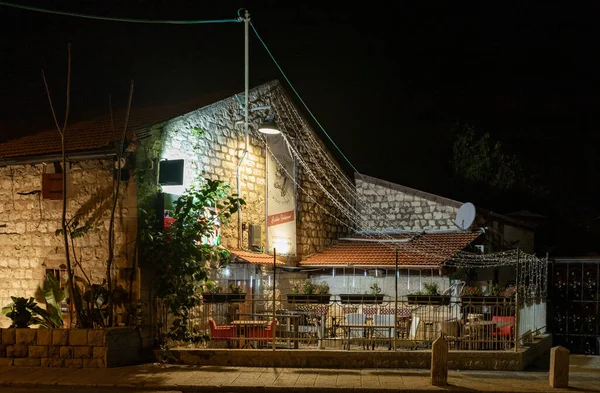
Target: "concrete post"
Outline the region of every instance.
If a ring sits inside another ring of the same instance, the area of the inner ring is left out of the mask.
[[[553,388],[568,388],[569,370],[569,363],[570,351],[564,347],[558,346],[551,349],[549,379],[549,385]]]
[[[432,343],[431,374],[431,384],[435,386],[442,386],[447,385],[448,367],[448,343],[442,335]]]

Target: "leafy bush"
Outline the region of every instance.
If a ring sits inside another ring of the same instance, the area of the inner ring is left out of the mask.
[[[430,283],[425,283],[423,284],[424,290],[424,294],[427,295],[439,295],[439,287],[438,283],[434,282],[428,282]]]
[[[310,295],[314,293],[316,288],[312,281],[310,279],[306,279],[303,283],[302,286],[302,290],[303,294],[305,294]]]
[[[322,281],[316,288],[316,290],[317,294],[322,295],[328,294],[330,290],[330,288],[328,284],[324,281]]]
[[[228,288],[229,292],[233,294],[240,294],[244,293],[243,290],[243,288],[241,286],[237,285],[233,282],[231,283],[229,283]]]
[[[231,187],[220,180],[212,180],[199,177],[196,183],[190,186],[176,202],[173,210],[168,213],[175,220],[165,229],[156,227],[151,215],[147,218],[142,237],[146,247],[144,256],[152,265],[158,267],[156,282],[157,296],[165,302],[170,312],[176,317],[167,336],[173,340],[198,342],[198,336],[188,330],[189,312],[201,302],[201,290],[208,278],[206,267],[207,263],[213,261],[223,261],[228,262],[230,255],[229,251],[216,245],[208,244],[202,240],[217,237],[219,227],[228,224],[232,216],[245,202],[235,194],[231,194]]]

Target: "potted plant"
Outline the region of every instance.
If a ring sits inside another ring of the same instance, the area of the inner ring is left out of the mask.
[[[226,292],[222,286],[211,280],[206,282],[206,291],[202,293],[203,303],[223,303],[228,302],[232,303],[239,302],[244,302],[246,294],[241,287],[232,282],[227,287],[228,291]]]
[[[407,295],[408,303],[416,305],[446,305],[450,304],[450,295],[441,295],[439,292],[439,287],[438,283],[434,282],[428,283],[423,283],[424,291],[418,291],[411,294]]]
[[[292,287],[291,293],[287,294],[287,299],[289,303],[315,303],[324,304],[329,303],[331,295],[329,292],[330,289],[328,284],[324,281],[320,284],[316,285],[309,279],[307,279],[300,284],[297,284]]]
[[[370,287],[370,293],[360,294],[340,294],[340,300],[342,304],[354,304],[358,303],[371,304],[382,304],[384,295],[381,293],[381,289],[375,281]]]
[[[512,301],[514,296],[515,291],[514,287],[510,285],[503,289],[499,284],[494,284],[490,286],[488,294],[484,293],[481,287],[465,286],[461,293],[461,300],[463,304],[484,305],[492,305],[501,304]]]

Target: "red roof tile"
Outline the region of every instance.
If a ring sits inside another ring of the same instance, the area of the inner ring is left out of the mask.
[[[273,265],[273,256],[268,254],[243,251],[238,249],[229,249],[232,255],[245,262],[253,264],[268,265]],[[276,264],[282,266],[286,263],[277,260]]]
[[[120,139],[120,134],[123,128],[125,117],[125,111],[121,111],[114,114],[114,133],[109,114],[92,120],[83,121],[68,125],[66,135],[67,152],[73,153],[98,151],[111,149],[114,142]],[[144,130],[151,126],[177,117],[234,95],[238,92],[222,92],[215,94],[205,94],[201,97],[188,101],[143,108],[132,108],[129,118],[128,127],[129,135],[128,139],[132,140],[137,131]],[[61,153],[61,139],[57,128],[52,128],[5,141],[0,143],[0,161],[11,158],[37,156]]]
[[[394,238],[400,239],[399,243],[385,240],[381,237],[356,236],[352,238],[357,240],[342,239],[336,244],[321,252],[308,257],[300,262],[300,266],[325,265],[331,266],[340,265],[360,265],[383,266],[394,266],[396,261],[395,248],[398,247],[398,266],[439,266],[457,252],[463,249],[478,237],[481,233],[427,233],[412,236],[404,234]]]

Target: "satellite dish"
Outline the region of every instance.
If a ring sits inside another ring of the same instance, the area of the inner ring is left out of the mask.
[[[458,228],[462,230],[466,230],[470,228],[474,221],[476,216],[476,210],[474,205],[469,202],[465,202],[459,209],[456,216],[455,220],[455,224]]]

